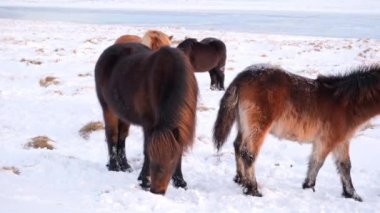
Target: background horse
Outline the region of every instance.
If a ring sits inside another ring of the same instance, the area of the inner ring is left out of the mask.
[[[181,155],[193,142],[195,126],[195,116],[198,90],[196,80],[190,64],[182,52],[174,48],[164,47],[156,51],[152,51],[142,44],[137,43],[115,44],[106,49],[101,55],[96,64],[95,71],[96,92],[103,111],[109,155],[108,169],[114,171],[125,171],[130,169],[125,153],[125,138],[127,137],[130,124],[142,126],[144,134],[144,165],[139,177],[143,182],[142,187],[149,187],[149,176],[151,176],[151,192],[164,194],[171,176],[176,186],[181,186],[183,179],[181,171]]]
[[[154,30],[150,30],[146,32],[142,38],[141,44],[142,43],[150,48],[150,49],[155,50],[156,50],[163,46],[169,46],[171,45],[171,41],[173,37],[174,36],[169,36],[164,33],[160,31]]]
[[[115,44],[126,43],[130,42],[141,43],[142,39],[142,38],[136,35],[130,35],[126,34],[128,35],[123,35],[116,39]]]
[[[350,173],[351,165],[349,153],[349,142],[358,127],[380,112],[380,66],[360,67],[345,75],[322,77],[313,80],[289,73],[277,67],[258,65],[249,67],[235,78],[223,96],[214,128],[214,142],[218,150],[224,144],[235,119],[238,124],[238,133],[234,142],[237,171],[234,181],[245,186],[245,193],[255,196],[262,196],[258,190],[255,174],[254,165],[265,137],[268,132],[281,138],[312,143],[313,147],[306,178],[303,184],[303,188],[314,188],[318,171],[322,166],[327,155],[332,152],[335,159],[336,165],[343,187],[343,196],[360,201],[362,200],[355,190],[352,182]]]
[[[115,44],[133,42],[138,43],[142,43],[148,47],[153,50],[156,50],[163,46],[170,46],[173,36],[169,36],[164,33],[160,31],[154,30],[150,30],[146,32],[145,32],[142,38],[136,35],[123,35],[118,38],[115,42]]]
[[[208,71],[211,79],[210,90],[224,90],[224,75],[226,59],[226,47],[224,43],[220,40],[215,38],[206,38],[199,42],[193,38],[187,38],[176,47],[180,49],[189,57],[190,61],[193,66],[195,71],[199,72]]]

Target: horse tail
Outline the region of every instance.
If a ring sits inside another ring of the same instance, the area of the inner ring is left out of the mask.
[[[157,55],[157,61],[160,65],[160,69],[154,71],[157,80],[153,81],[158,83],[162,89],[160,97],[159,122],[158,126],[169,128],[175,138],[183,149],[184,151],[193,144],[195,131],[197,98],[198,94],[198,88],[193,69],[187,58],[182,52],[182,51],[175,48],[166,47],[162,47],[153,55]]]
[[[236,118],[236,111],[238,104],[238,87],[236,78],[227,89],[220,102],[220,105],[216,121],[215,120],[213,138],[214,144],[218,150],[219,150],[226,140],[230,132],[232,126]]]

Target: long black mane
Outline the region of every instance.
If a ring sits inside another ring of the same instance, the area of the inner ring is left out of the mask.
[[[373,65],[371,66],[361,66],[355,69],[350,72],[343,74],[327,76],[318,76],[317,81],[323,87],[330,91],[331,94],[339,101],[345,104],[353,103],[354,102],[358,103],[371,102],[379,102],[378,98],[380,93],[380,65]]]

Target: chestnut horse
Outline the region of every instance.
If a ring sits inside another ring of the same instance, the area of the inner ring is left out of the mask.
[[[169,46],[171,45],[171,41],[173,37],[174,36],[169,36],[164,33],[160,31],[154,30],[150,30],[146,32],[145,33],[143,37],[141,42],[153,50],[156,50],[163,46]]]
[[[128,135],[129,126],[132,124],[142,126],[144,134],[144,161],[142,170],[139,176],[143,187],[150,187],[150,191],[154,193],[165,194],[170,178],[174,181],[175,186],[185,187],[186,183],[183,179],[181,171],[181,160],[182,154],[193,142],[195,127],[195,118],[198,90],[196,80],[191,66],[186,57],[180,50],[168,47],[163,47],[156,51],[151,50],[142,44],[136,43],[114,44],[105,50],[98,59],[95,68],[95,79],[97,95],[103,112],[109,157],[108,169],[112,171],[126,171],[130,169],[125,152],[125,140]],[[149,175],[151,180],[149,184]]]
[[[188,57],[196,72],[208,71],[211,79],[210,90],[224,90],[224,75],[226,59],[226,47],[224,43],[220,40],[215,38],[205,38],[199,42],[193,38],[187,38],[176,47],[183,50]]]
[[[142,39],[142,38],[136,35],[132,35],[126,34],[127,35],[123,35],[116,39],[115,44],[124,43],[133,42],[137,43],[141,43]]]
[[[115,44],[120,43],[126,43],[131,42],[142,43],[148,47],[153,50],[156,50],[163,46],[170,46],[173,36],[169,36],[164,33],[160,31],[154,30],[150,30],[146,32],[145,32],[142,38],[136,35],[123,35],[118,38],[115,42]]]
[[[278,137],[305,143],[311,143],[313,147],[306,178],[303,184],[303,188],[314,188],[318,171],[322,166],[327,155],[332,151],[343,188],[343,197],[352,198],[358,201],[362,201],[361,197],[357,194],[352,182],[350,173],[351,165],[349,153],[349,142],[359,126],[380,113],[380,66],[359,67],[347,74],[324,77],[320,76],[316,79],[310,79],[289,73],[278,67],[261,65],[255,65],[247,68],[236,77],[226,91],[221,101],[217,118],[214,127],[214,142],[218,150],[224,144],[234,121],[237,120],[238,132],[234,143],[237,171],[234,180],[245,188],[245,193],[255,196],[262,196],[257,187],[254,165],[266,135],[270,133]]]

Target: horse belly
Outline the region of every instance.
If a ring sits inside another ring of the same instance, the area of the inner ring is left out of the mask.
[[[281,116],[283,117],[273,123],[271,129],[271,134],[281,139],[286,139],[306,143],[310,143],[314,141],[318,137],[321,127],[319,121],[314,121],[307,117],[303,118],[302,117],[298,118],[289,117],[285,116]]]

